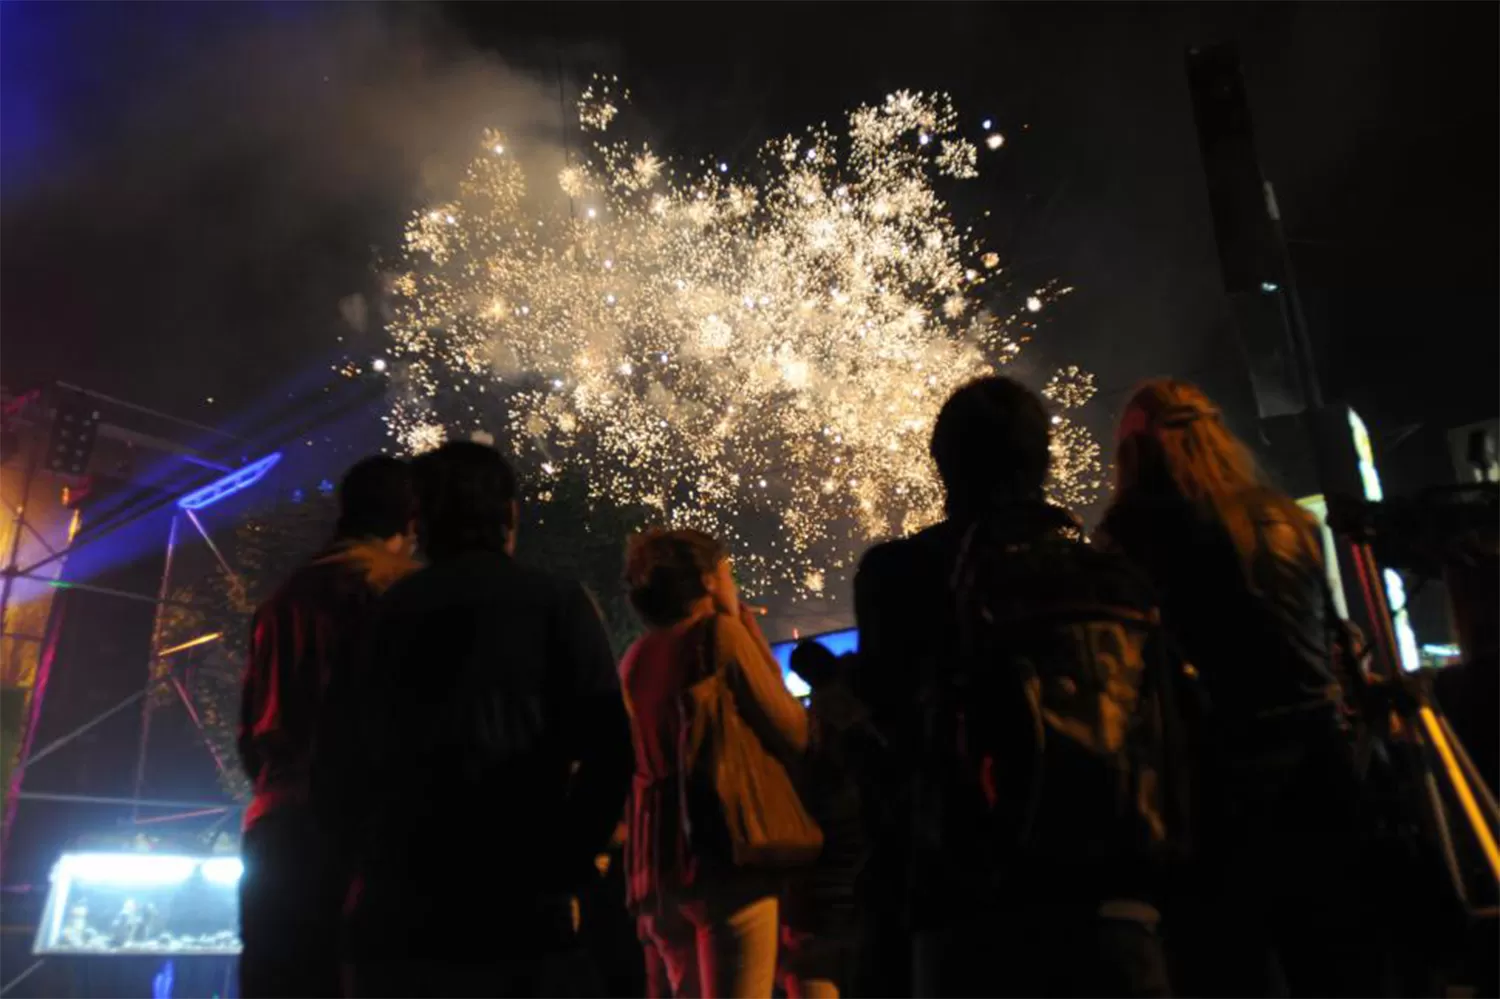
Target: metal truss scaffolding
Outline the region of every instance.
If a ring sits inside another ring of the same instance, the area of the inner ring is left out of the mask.
[[[0,620],[6,621],[5,685],[17,685],[23,657],[15,653],[16,643],[33,643],[36,666],[25,711],[26,719],[9,780],[0,850],[7,850],[20,802],[30,801],[130,807],[132,823],[138,825],[219,814],[226,820],[239,809],[233,802],[143,798],[152,718],[161,694],[174,696],[193,724],[222,776],[230,765],[208,735],[177,663],[179,654],[223,637],[214,632],[165,647],[166,613],[174,607],[191,607],[171,598],[174,562],[180,547],[196,533],[231,582],[238,585],[238,576],[198,515],[208,507],[259,482],[281,458],[279,451],[235,469],[189,457],[195,481],[106,520],[98,529],[80,533],[76,510],[65,541],[49,540],[28,513],[41,478],[39,437],[34,435],[26,457],[18,503],[5,496],[7,511],[13,518],[4,568],[0,572]],[[18,590],[25,585],[89,592],[118,599],[154,604],[146,682],[136,691],[40,748],[34,744],[52,670],[57,629],[55,613],[40,634],[20,633],[9,629]],[[133,783],[129,796],[54,793],[27,789],[30,768],[116,715],[134,709],[141,715]],[[171,505],[160,584],[154,595],[129,592],[78,581],[61,582],[57,572],[71,554]],[[23,538],[33,538],[47,554],[29,561],[23,558]],[[13,402],[16,412],[42,409],[35,394]],[[203,485],[203,467],[223,474]]]

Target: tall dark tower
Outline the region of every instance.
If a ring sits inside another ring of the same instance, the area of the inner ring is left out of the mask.
[[[1223,280],[1237,334],[1244,353],[1271,465],[1281,485],[1318,508],[1330,496],[1376,498],[1374,454],[1362,421],[1347,405],[1324,405],[1274,190],[1261,171],[1237,48],[1229,43],[1189,49],[1186,66]],[[1386,610],[1406,603],[1398,581],[1381,586],[1379,568],[1359,563],[1349,545],[1329,543],[1330,584],[1336,593],[1346,594],[1349,614],[1367,634],[1393,635]],[[1396,669],[1398,652],[1394,638],[1381,646],[1386,669]],[[1397,599],[1371,601],[1354,596],[1384,589]]]
[[[1237,49],[1228,43],[1188,50],[1187,71],[1224,283],[1238,337],[1245,353],[1259,413],[1262,419],[1297,414],[1321,405],[1320,391],[1283,236],[1274,190],[1261,172]]]

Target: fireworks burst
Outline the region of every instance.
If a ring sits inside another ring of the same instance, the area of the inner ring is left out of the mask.
[[[451,201],[420,211],[407,226],[405,272],[394,278],[391,367],[397,390],[388,423],[403,447],[419,451],[443,436],[499,425],[541,490],[567,467],[584,474],[592,501],[650,508],[659,522],[703,528],[729,541],[753,581],[801,596],[819,593],[874,539],[919,528],[941,514],[941,494],[926,449],[936,410],[957,384],[994,371],[1016,357],[1039,309],[1068,289],[1036,289],[1010,316],[995,313],[987,284],[1004,273],[1002,262],[956,223],[934,184],[976,176],[979,148],[960,134],[957,114],[946,95],[900,92],[850,113],[843,135],[821,126],[764,146],[752,183],[713,159],[690,171],[642,143],[608,137],[628,109],[628,95],[614,79],[596,79],[580,100],[579,119],[591,152],[557,176],[561,198],[538,198],[502,133],[488,132]],[[1087,501],[1098,486],[1098,447],[1084,430],[1059,414],[1053,495],[1067,504]],[[1084,404],[1092,390],[1087,375],[1072,367],[1058,373],[1046,393],[1062,410]]]

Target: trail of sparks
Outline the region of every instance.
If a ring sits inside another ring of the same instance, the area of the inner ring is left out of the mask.
[[[917,529],[939,516],[942,496],[926,451],[936,410],[957,384],[997,370],[1018,355],[1033,316],[1067,289],[1037,288],[1013,316],[998,316],[984,305],[1002,262],[956,223],[933,182],[976,177],[979,150],[959,133],[957,114],[946,95],[900,92],[850,113],[841,136],[822,126],[766,144],[752,183],[712,160],[690,171],[642,143],[607,138],[629,101],[617,80],[600,78],[582,95],[578,118],[591,150],[556,179],[571,208],[528,190],[526,173],[500,132],[489,132],[451,200],[419,212],[407,227],[404,272],[394,279],[392,434],[411,452],[478,429],[498,431],[542,486],[569,467],[584,473],[592,501],[650,508],[659,522],[700,527],[730,542],[751,579],[796,597],[820,594],[874,538]],[[1052,495],[1068,505],[1087,502],[1099,488],[1099,448],[1085,430],[1058,412]],[[1043,391],[1060,411],[1082,406],[1093,392],[1091,376],[1075,367],[1060,371]],[[993,132],[984,144],[998,150],[1004,139]]]

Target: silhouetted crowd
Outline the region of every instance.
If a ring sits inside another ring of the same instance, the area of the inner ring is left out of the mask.
[[[244,688],[240,754],[255,791],[245,817],[241,979],[244,996],[890,996],[1378,995],[1389,989],[1396,922],[1364,852],[1362,781],[1350,735],[1346,693],[1360,671],[1330,595],[1317,523],[1263,479],[1212,403],[1194,386],[1160,379],[1137,390],[1120,424],[1114,499],[1095,537],[1044,497],[1051,420],[1039,398],[1012,380],[992,376],[959,388],[937,416],[930,449],[948,496],[944,521],[866,552],[854,581],[859,653],[839,658],[813,642],[797,647],[792,667],[813,689],[805,704],[789,694],[754,609],[740,600],[726,545],[694,529],[648,529],[628,540],[622,571],[643,634],[617,660],[592,598],[579,584],[527,563],[515,472],[494,447],[456,441],[410,460],[364,459],[341,482],[338,535],[257,610]]]

